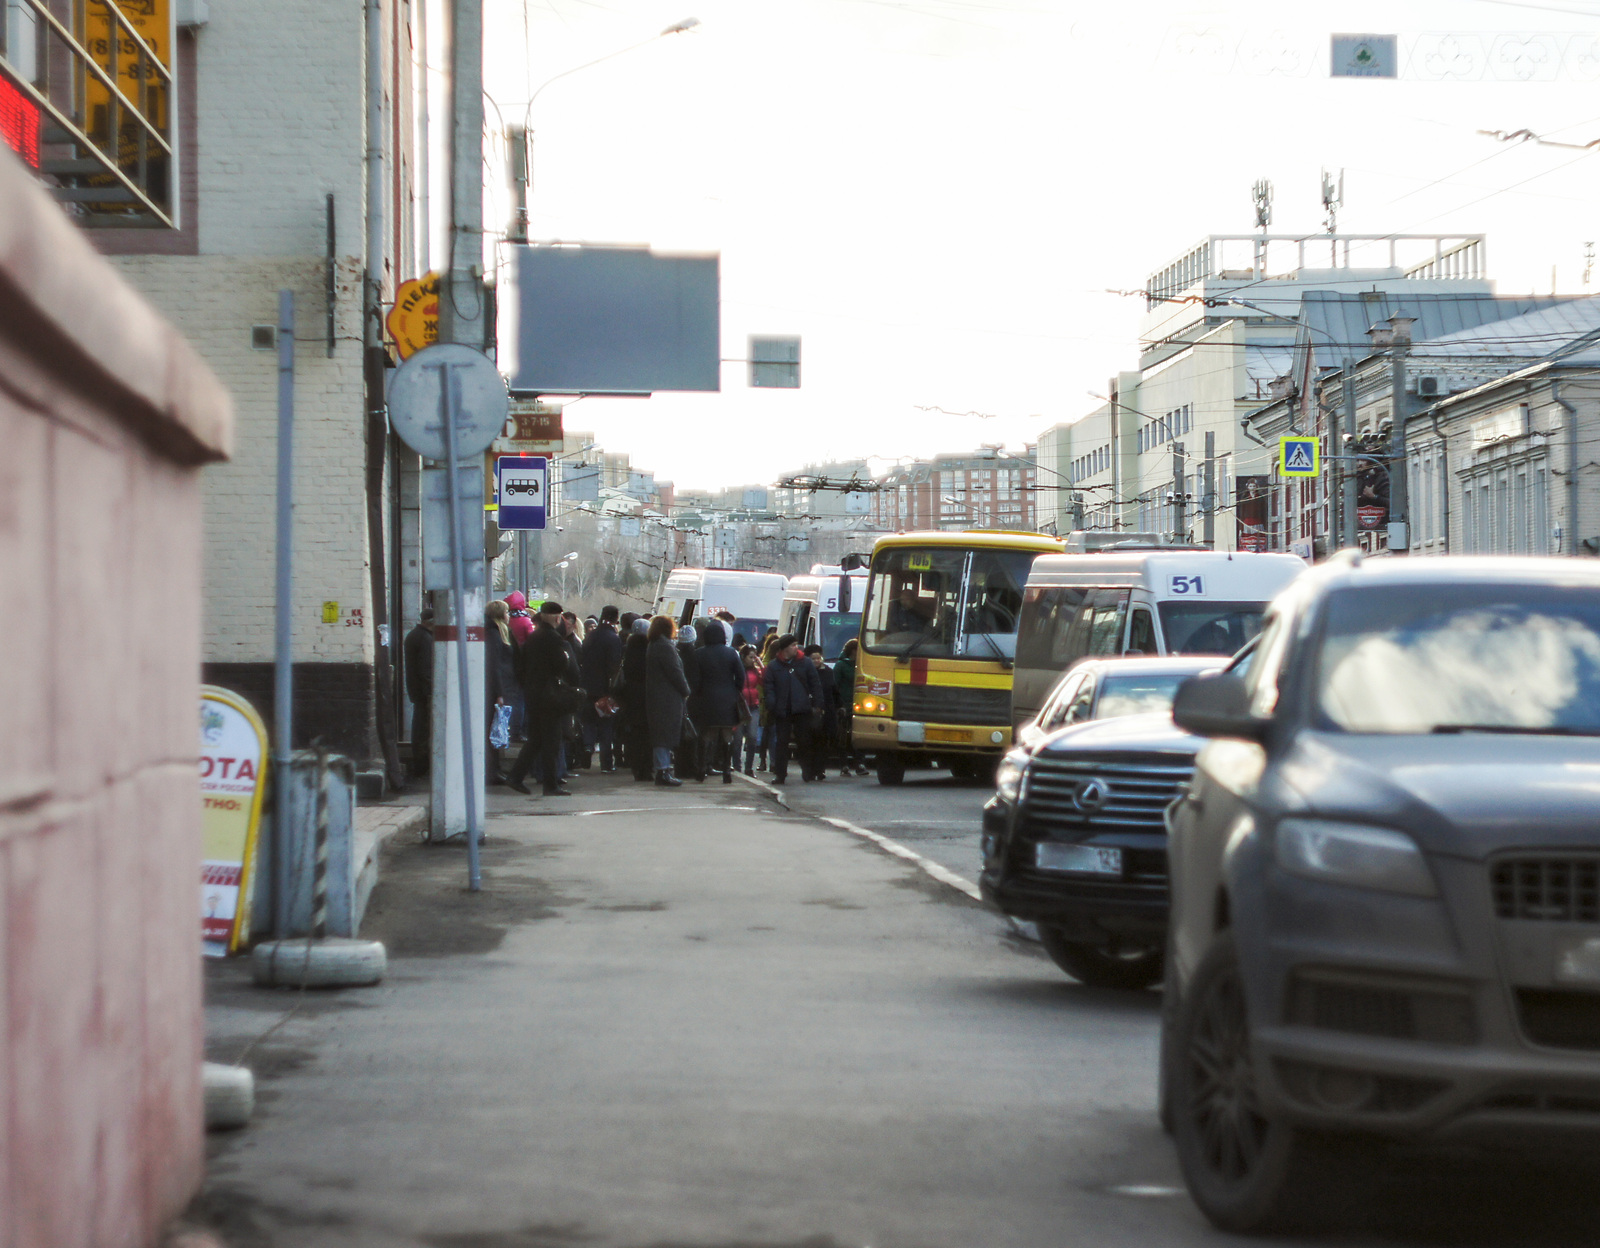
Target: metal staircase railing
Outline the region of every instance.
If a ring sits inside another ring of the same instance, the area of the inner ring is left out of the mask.
[[[171,228],[175,225],[174,93],[172,72],[120,5],[109,0],[0,0],[0,71],[40,113],[38,173],[81,226]]]

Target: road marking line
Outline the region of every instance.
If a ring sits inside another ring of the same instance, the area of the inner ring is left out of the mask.
[[[913,863],[934,879],[963,893],[975,900],[982,900],[981,893],[977,886],[963,877],[907,847],[880,834],[845,820],[824,816],[817,816],[821,821],[870,841],[889,853]]]
[[[754,812],[759,808],[743,806],[729,806],[718,804],[706,804],[704,805],[670,806],[658,806],[627,808],[612,808],[561,812],[577,817],[639,813],[667,814],[692,810],[728,810],[748,812]]]

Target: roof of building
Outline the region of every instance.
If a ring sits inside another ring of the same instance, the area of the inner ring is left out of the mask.
[[[1567,297],[1513,297],[1374,291],[1353,292],[1316,290],[1304,293],[1299,318],[1302,327],[1298,342],[1312,342],[1322,366],[1336,366],[1342,358],[1364,359],[1373,349],[1366,330],[1394,315],[1403,314],[1418,318],[1412,328],[1413,342],[1417,344],[1460,335],[1490,324],[1544,310],[1585,301]]]
[[[1414,344],[1413,356],[1458,359],[1540,359],[1576,346],[1576,350],[1561,362],[1593,362],[1600,354],[1600,296],[1566,301]]]

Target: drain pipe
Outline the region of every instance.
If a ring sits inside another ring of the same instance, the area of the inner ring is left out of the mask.
[[[1577,457],[1578,453],[1577,414],[1575,407],[1562,398],[1559,391],[1560,380],[1553,380],[1551,387],[1552,400],[1566,412],[1567,438],[1567,478],[1566,482],[1568,499],[1566,533],[1564,537],[1567,555],[1577,556],[1579,552],[1578,531],[1578,498]]]
[[[1450,517],[1451,517],[1448,457],[1448,441],[1440,426],[1440,419],[1437,406],[1433,406],[1429,411],[1434,431],[1440,445],[1439,460],[1439,489],[1442,522],[1441,529],[1444,545],[1444,554],[1449,554],[1453,548],[1450,533]]]

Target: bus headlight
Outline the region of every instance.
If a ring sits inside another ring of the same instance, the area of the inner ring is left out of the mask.
[[[1027,765],[1030,755],[1024,750],[1018,749],[1010,752],[1003,757],[996,770],[996,795],[1007,804],[1016,805],[1020,800],[1025,787]]]
[[[862,678],[857,684],[855,691],[854,710],[856,714],[872,716],[891,716],[893,711],[892,682]]]

